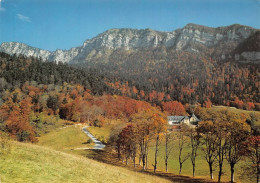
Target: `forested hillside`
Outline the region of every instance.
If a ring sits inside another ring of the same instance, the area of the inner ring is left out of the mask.
[[[95,60],[79,66],[81,67],[94,68],[108,78],[108,84],[113,88],[120,90],[123,95],[131,96],[136,99],[142,99],[154,103],[159,104],[163,101],[178,100],[184,104],[188,103],[190,104],[199,103],[205,106],[209,104],[232,106],[250,110],[259,110],[259,64],[242,64],[235,62],[231,59],[230,61],[223,61],[215,60],[210,57],[198,53],[194,53],[179,51],[175,51],[171,48],[161,47],[162,48],[145,49],[134,51],[116,50],[109,58],[109,62],[105,63],[100,60]]]
[[[26,57],[22,55],[17,56],[15,55],[12,56],[1,52],[0,55],[0,62],[1,66],[0,75],[0,90],[2,91],[6,89],[13,90],[18,87],[19,89],[26,82],[33,82],[37,84],[47,85],[51,86],[55,88],[55,85],[63,85],[64,83],[77,84],[81,84],[85,89],[89,89],[93,94],[99,94],[101,95],[106,92],[111,92],[105,83],[103,78],[101,75],[97,75],[97,72],[90,70],[75,69],[67,64],[51,62],[43,62],[43,60],[40,60],[33,57]]]
[[[61,63],[43,62],[32,57],[12,56],[4,53],[0,54],[1,71],[0,76],[1,106],[0,110],[1,120],[1,129],[7,131],[20,141],[28,140],[36,141],[35,137],[39,135],[45,126],[54,124],[59,118],[76,122],[90,122],[97,126],[102,126],[107,120],[120,119],[127,122],[131,120],[131,116],[143,110],[164,111],[176,115],[185,114],[184,103],[189,111],[189,104],[199,103],[209,108],[212,104],[219,104],[252,110],[259,110],[259,80],[258,76],[259,68],[254,65],[239,65],[231,62],[221,63],[212,60],[206,60],[203,56],[180,52],[174,52],[170,49],[160,48],[136,53],[132,55],[122,51],[115,52],[109,64],[92,64],[90,68],[78,69]],[[49,121],[50,115],[56,117]],[[179,109],[178,114],[173,110]],[[180,103],[171,101],[180,101]]]
[[[138,101],[127,97],[115,95],[110,95],[105,93],[115,94],[114,90],[106,85],[103,78],[94,71],[86,71],[73,68],[61,63],[57,64],[53,63],[45,62],[29,57],[17,56],[12,56],[2,53],[0,56],[1,69],[0,80],[1,94],[0,117],[0,126],[2,131],[6,131],[14,138],[20,141],[30,141],[35,142],[40,134],[48,132],[48,127],[56,128],[60,120],[65,120],[65,123],[78,122],[87,122],[92,124],[90,125],[100,126],[114,119],[122,119],[122,121],[128,121],[130,115],[134,114],[142,110],[152,110],[156,111],[160,110],[148,103],[143,101]]]

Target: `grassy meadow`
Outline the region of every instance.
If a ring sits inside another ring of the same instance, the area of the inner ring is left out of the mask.
[[[107,125],[104,127],[97,127],[91,126],[88,128],[89,132],[97,138],[97,139],[106,144],[108,142],[111,131],[112,126],[111,125]]]
[[[259,114],[260,114],[260,112],[258,111],[251,111],[240,109],[234,107],[222,106],[213,106],[209,109],[219,111],[225,109],[230,111],[231,112],[237,113],[239,114],[244,113],[249,114],[253,112]]]
[[[256,120],[256,125],[258,125],[259,127],[260,123],[260,111],[249,111],[235,108],[235,107],[219,106],[214,106],[209,109],[210,110],[214,112],[221,112],[224,108],[224,110],[228,110],[228,111],[236,114],[243,115],[248,119],[249,119],[251,114],[255,114],[256,118],[257,122]]]
[[[94,144],[90,138],[82,131],[82,125],[71,125],[73,126],[68,126],[57,129],[53,131],[38,138],[39,141],[38,144],[44,146],[49,147],[56,150],[66,152],[68,153],[81,154],[85,147],[86,149],[91,148]]]
[[[152,182],[156,183],[161,182],[171,182],[154,176],[153,176],[131,171],[123,168],[97,162],[93,160],[80,156],[70,154],[54,150],[53,149],[36,145],[27,143],[11,142],[12,149],[10,153],[0,158],[0,174],[1,182],[6,183],[43,183],[47,182],[56,183],[66,182],[85,183],[101,183],[105,182],[112,183],[123,183],[130,182],[128,183],[141,182]]]

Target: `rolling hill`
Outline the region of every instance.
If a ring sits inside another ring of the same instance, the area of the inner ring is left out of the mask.
[[[93,160],[78,156],[65,153],[40,146],[26,143],[12,142],[12,151],[4,157],[2,156],[0,160],[0,177],[2,182],[10,183],[17,182],[15,183],[24,182],[32,183],[39,182],[53,182],[61,183],[59,182],[92,183],[112,182],[114,183],[119,182],[123,183],[130,182],[128,183],[139,182],[171,182],[164,179],[131,171],[126,169],[105,164],[97,162]]]

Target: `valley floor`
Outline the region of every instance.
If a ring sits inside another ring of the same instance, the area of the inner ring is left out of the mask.
[[[166,173],[163,171],[158,171],[154,174],[152,169],[150,169],[143,171],[141,166],[137,165],[137,168],[133,168],[133,163],[130,162],[127,166],[124,162],[118,160],[115,152],[111,146],[106,146],[103,150],[93,149],[94,144],[88,144],[86,145],[86,141],[88,141],[89,137],[83,133],[82,129],[83,125],[82,126],[78,125],[77,127],[72,126],[65,129],[62,129],[57,132],[54,132],[47,134],[39,139],[39,144],[42,145],[51,147],[57,150],[57,148],[54,144],[60,141],[59,139],[64,139],[66,136],[66,142],[62,145],[67,148],[63,148],[57,147],[59,150],[67,152],[71,154],[75,154],[79,155],[84,156],[88,159],[92,159],[96,161],[101,162],[104,166],[108,165],[112,165],[118,167],[122,167],[131,171],[143,173],[145,175],[156,175],[157,177],[161,177],[165,179],[165,180],[159,182],[167,182],[166,179],[170,180],[172,182],[182,182],[193,183],[214,182],[204,177],[200,177],[192,178],[188,176],[177,175],[172,173]],[[90,127],[88,128],[93,135],[97,136],[101,131],[107,131],[108,129]],[[76,148],[75,144],[75,140],[78,140],[77,144],[82,148]],[[52,139],[52,143],[48,143],[50,139]],[[84,148],[82,145],[83,143],[85,147],[89,148]],[[137,182],[143,182],[141,179]],[[84,134],[85,138],[80,135]],[[78,138],[79,135],[82,138]],[[74,148],[68,148],[69,146]]]

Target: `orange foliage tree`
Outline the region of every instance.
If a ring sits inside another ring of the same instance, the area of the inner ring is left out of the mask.
[[[166,117],[161,114],[161,117],[159,114],[155,114],[152,120],[153,131],[155,135],[155,157],[153,166],[154,168],[154,173],[156,172],[157,168],[157,159],[159,148],[158,150],[160,143],[161,137],[167,130],[167,126]]]
[[[164,112],[165,111],[167,112],[171,115],[185,115],[186,112],[184,107],[180,102],[176,101],[172,101],[168,102],[162,102],[162,107]]]
[[[11,112],[10,113],[6,122],[6,125],[8,130],[13,137],[15,137],[16,135],[17,140],[22,141],[27,141],[36,142],[37,140],[35,137],[35,133],[34,128],[30,125],[29,120],[29,115],[31,111],[31,98],[29,97],[26,98],[21,101],[20,107],[19,105],[14,105]]]

